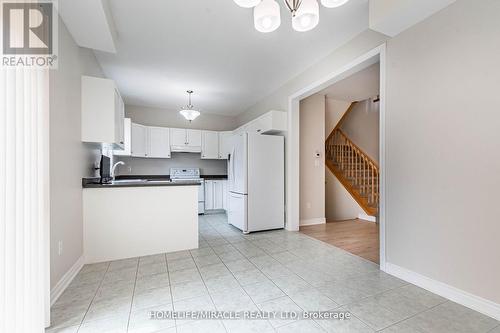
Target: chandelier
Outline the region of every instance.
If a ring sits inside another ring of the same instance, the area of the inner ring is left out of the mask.
[[[233,0],[238,6],[245,8],[254,8],[254,28],[260,32],[266,33],[274,31],[281,25],[280,6],[275,0]],[[311,30],[317,26],[319,22],[319,5],[317,0],[283,0],[290,11],[292,15],[292,26],[294,30],[302,32]],[[323,7],[331,8],[340,7],[350,0],[320,0]]]
[[[187,106],[182,108],[179,112],[184,118],[190,122],[196,119],[200,114],[200,112],[194,109],[194,107],[192,104],[191,100],[191,96],[193,93],[192,89],[187,91],[189,97],[188,98],[188,104]]]

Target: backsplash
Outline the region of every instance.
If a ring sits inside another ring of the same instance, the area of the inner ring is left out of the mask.
[[[118,156],[115,157],[114,162],[122,161],[126,164],[118,167],[117,172],[118,175],[168,175],[171,167],[193,167],[200,168],[202,175],[227,175],[227,160],[203,160],[200,158],[200,154],[184,153],[172,153],[172,158],[168,159],[159,159],[137,158]]]

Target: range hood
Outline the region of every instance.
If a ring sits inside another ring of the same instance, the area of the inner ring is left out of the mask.
[[[197,146],[181,145],[171,145],[171,152],[175,152],[194,153],[201,153],[201,146]]]

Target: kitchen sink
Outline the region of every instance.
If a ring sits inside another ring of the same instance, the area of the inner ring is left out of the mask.
[[[148,181],[145,179],[121,179],[119,180],[114,180],[110,183],[113,184],[128,184],[141,183],[145,183]]]

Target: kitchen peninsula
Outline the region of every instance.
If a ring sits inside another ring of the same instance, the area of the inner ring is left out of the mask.
[[[119,181],[111,184],[101,184],[83,179],[83,218],[84,240],[84,257],[87,264],[156,254],[198,248],[198,187],[201,185],[197,182],[188,182],[176,183],[169,180],[152,180],[132,179]]]

